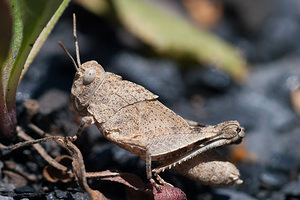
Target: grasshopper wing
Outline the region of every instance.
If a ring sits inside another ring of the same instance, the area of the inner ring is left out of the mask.
[[[158,98],[158,96],[152,93],[143,87],[134,83],[124,80],[119,76],[112,73],[106,72],[106,77],[100,88],[96,91],[89,103],[89,105],[87,109],[90,114],[95,117],[97,123],[101,123],[105,122],[115,115],[118,111],[127,106],[139,102],[147,100],[152,100]]]

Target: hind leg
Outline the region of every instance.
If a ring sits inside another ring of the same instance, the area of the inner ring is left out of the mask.
[[[164,179],[159,176],[155,169],[152,170],[151,165],[151,156],[149,152],[147,150],[146,153],[146,171],[147,177],[151,184],[155,187],[156,187],[157,190],[160,191],[159,184],[158,185],[152,177],[154,173],[154,175],[155,177],[158,182],[162,185],[167,185],[173,187],[173,185],[172,185],[164,180]],[[152,173],[153,171],[153,174]]]
[[[162,178],[158,175],[160,174],[154,173],[154,175],[159,183],[162,185],[167,185],[173,187],[175,187],[173,185],[167,182]]]
[[[146,172],[147,178],[150,182],[152,185],[153,186],[159,191],[160,191],[160,189],[159,184],[156,183],[152,176],[152,171],[151,162],[152,162],[151,158],[151,154],[147,151],[146,152]],[[157,177],[156,175],[155,173],[155,177]]]

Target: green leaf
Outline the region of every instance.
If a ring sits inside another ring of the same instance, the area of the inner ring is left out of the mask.
[[[70,0],[38,0],[40,1],[32,0],[24,0],[20,1],[14,1],[19,4],[23,23],[23,36],[22,43],[20,47],[17,55],[11,68],[10,75],[7,86],[6,91],[6,101],[8,104],[8,109],[13,108],[15,103],[15,96],[23,67],[31,50],[36,51],[29,58],[26,68],[27,69],[37,52],[36,50],[39,49],[42,44],[54,26],[57,20],[62,13],[65,8],[68,4]],[[34,49],[33,48],[35,42],[41,33],[44,28],[48,23],[50,19],[50,23],[47,28],[43,33]],[[52,22],[51,19],[52,15],[53,17]]]
[[[95,14],[100,16],[109,15],[110,10],[109,1],[105,0],[75,0],[76,3],[79,4],[86,9],[91,12]]]
[[[17,88],[20,80],[21,74],[23,75],[33,60],[37,53],[66,7],[71,0],[0,0],[0,3],[4,2],[9,3],[6,7],[1,5],[0,16],[4,13],[8,13],[13,16],[12,31],[12,40],[7,39],[9,48],[7,50],[7,44],[3,45],[0,50],[0,77],[1,81],[0,86],[0,112],[0,136],[4,134],[11,134],[14,130],[16,122],[16,118],[15,101]],[[1,24],[9,24],[9,17],[1,19]],[[5,39],[0,34],[0,42]]]
[[[51,18],[38,37],[35,42],[28,56],[24,65],[24,69],[22,70],[21,79],[22,79],[28,68],[32,62],[36,55],[39,51],[41,47],[44,43],[48,36],[50,34],[56,23],[62,14],[68,4],[70,0],[66,0],[62,2],[59,7]]]
[[[7,57],[9,53],[10,44],[12,37],[12,33],[13,21],[12,16],[10,12],[10,7],[9,3],[5,0],[0,0],[0,19],[2,23],[1,22],[0,37],[0,66],[2,66]]]
[[[188,58],[197,62],[216,66],[230,74],[235,80],[240,81],[244,80],[248,72],[246,65],[246,63],[239,53],[239,51],[218,37],[204,30],[199,29],[181,17],[160,8],[154,6],[142,0],[113,0],[113,4],[120,21],[121,21],[126,28],[143,41],[154,48],[158,52],[181,58]]]
[[[0,0],[0,19],[1,23],[0,36],[0,127],[2,134],[0,134],[0,138],[7,138],[10,136],[11,130],[15,124],[15,121],[12,121],[12,120],[9,116],[6,103],[5,100],[5,93],[4,89],[6,86],[6,82],[3,80],[7,80],[8,75],[5,77],[3,77],[4,68],[4,64],[6,60],[10,60],[7,58],[11,52],[10,47],[13,35],[13,18],[12,13],[11,6],[8,1],[4,0]]]
[[[19,49],[21,45],[23,34],[23,23],[21,17],[20,8],[18,3],[16,2],[19,0],[10,0],[10,8],[11,8],[10,12],[13,16],[13,31],[12,35],[13,37],[11,42],[9,51],[8,52],[9,54],[4,64],[2,65],[1,66],[0,77],[2,81],[3,85],[3,90],[5,96],[6,94],[6,90],[8,81],[10,74],[11,69],[14,63],[14,60],[18,53]]]

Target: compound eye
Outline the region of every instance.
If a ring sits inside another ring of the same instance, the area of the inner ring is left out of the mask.
[[[95,80],[96,76],[96,72],[95,69],[91,68],[87,68],[84,73],[83,80],[83,84],[86,85],[90,84],[91,83]]]

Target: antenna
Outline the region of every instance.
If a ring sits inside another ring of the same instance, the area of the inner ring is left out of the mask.
[[[73,34],[75,43],[76,53],[77,62],[79,69],[81,66],[79,51],[79,46],[77,38],[76,22],[76,16],[74,12],[73,14]]]
[[[79,69],[79,68],[76,63],[74,59],[65,47],[61,41],[59,41],[59,44],[66,54],[72,61],[75,67],[76,71],[80,70]]]

